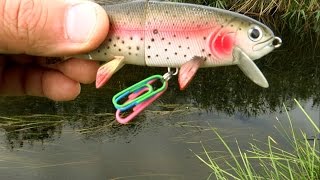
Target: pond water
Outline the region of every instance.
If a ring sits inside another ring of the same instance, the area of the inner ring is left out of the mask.
[[[280,125],[276,118],[286,126],[288,123],[283,104],[287,106],[296,128],[301,129],[311,138],[312,130],[304,115],[297,107],[293,100],[295,98],[299,101],[313,119],[319,124],[320,102],[320,52],[316,42],[286,38],[294,36],[288,33],[283,35],[284,45],[280,48],[256,62],[270,83],[270,88],[264,89],[259,87],[246,78],[236,66],[202,69],[197,74],[193,81],[185,91],[179,91],[176,78],[171,79],[168,90],[159,100],[154,103],[131,123],[127,125],[119,125],[114,119],[114,110],[111,100],[114,94],[124,88],[144,78],[154,74],[163,74],[167,69],[127,66],[120,70],[104,88],[96,90],[93,85],[83,86],[82,92],[79,98],[70,102],[54,102],[46,99],[33,97],[0,97],[0,179],[22,179],[26,180],[49,179],[200,179],[206,179],[211,171],[197,159],[194,154],[202,154],[203,150],[200,142],[213,153],[225,151],[221,143],[210,129],[215,127],[232,147],[236,149],[235,138],[241,147],[246,149],[253,138],[262,141],[271,136],[286,147],[286,142],[274,127]]]

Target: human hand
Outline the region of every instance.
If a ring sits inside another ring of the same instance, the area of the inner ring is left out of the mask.
[[[26,95],[47,97],[53,100],[60,101],[73,100],[80,92],[80,83],[90,83],[94,81],[98,67],[97,62],[77,59],[73,59],[52,65],[45,64],[45,57],[59,57],[82,53],[97,48],[102,42],[108,33],[109,25],[108,18],[103,8],[92,2],[80,0],[0,0],[0,94],[10,96]]]

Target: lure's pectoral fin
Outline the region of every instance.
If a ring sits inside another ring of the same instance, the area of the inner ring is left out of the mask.
[[[191,81],[195,75],[200,66],[204,63],[205,59],[197,56],[195,57],[189,61],[182,65],[179,71],[178,82],[179,82],[180,90],[184,90],[188,85]]]
[[[236,47],[235,47],[233,51],[233,56],[236,61],[238,61],[238,64],[237,64],[239,67],[247,77],[253,81],[253,82],[262,87],[267,88],[269,87],[269,85],[266,79],[260,70],[252,60],[240,49]]]
[[[110,79],[113,74],[123,67],[124,63],[124,57],[122,56],[115,56],[115,59],[114,59],[103,65],[98,69],[96,77],[96,88],[100,88],[101,87]]]

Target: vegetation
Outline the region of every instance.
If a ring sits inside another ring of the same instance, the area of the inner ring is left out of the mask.
[[[174,0],[177,2],[184,2],[200,4],[207,5],[219,8],[227,9],[233,11],[239,12],[247,15],[255,17],[270,25],[275,29],[281,31],[288,28],[300,35],[300,37],[304,37],[305,32],[308,31],[319,35],[320,31],[320,2],[317,0],[265,0],[261,1],[253,0],[236,0],[238,1],[230,0]]]
[[[293,125],[287,110],[286,111],[289,120],[290,130],[288,130],[280,123],[280,127],[278,129],[291,146],[292,150],[286,150],[279,145],[276,140],[269,136],[267,143],[262,146],[257,145],[257,143],[250,143],[250,149],[244,151],[238,146],[238,152],[233,152],[224,139],[213,129],[218,138],[219,138],[226,149],[227,155],[223,156],[219,155],[218,157],[222,157],[225,163],[220,163],[220,159],[210,153],[203,146],[206,157],[201,157],[200,155],[196,155],[199,159],[212,169],[212,175],[219,179],[302,179],[300,180],[306,179],[311,180],[320,179],[320,162],[319,139],[316,138],[320,133],[320,129],[308,115],[297,101],[295,100],[297,104],[306,116],[314,130],[315,136],[315,139],[308,139],[305,132],[296,132]],[[225,157],[231,157],[231,159],[225,159]]]

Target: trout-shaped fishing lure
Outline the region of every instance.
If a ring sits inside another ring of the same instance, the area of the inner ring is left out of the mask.
[[[104,85],[114,73],[120,69],[124,64],[129,64],[146,66],[169,67],[180,68],[178,80],[181,89],[185,88],[194,76],[198,68],[234,65],[238,65],[245,75],[249,77],[255,83],[265,88],[269,86],[267,80],[253,61],[262,57],[281,45],[282,42],[280,38],[275,36],[271,30],[263,24],[253,19],[241,14],[225,10],[200,5],[162,1],[144,0],[138,0],[109,5],[103,5],[110,19],[110,28],[109,33],[104,42],[95,50],[77,57],[101,61],[106,61],[107,63],[101,66],[97,73],[96,82],[96,87],[98,88]]]

